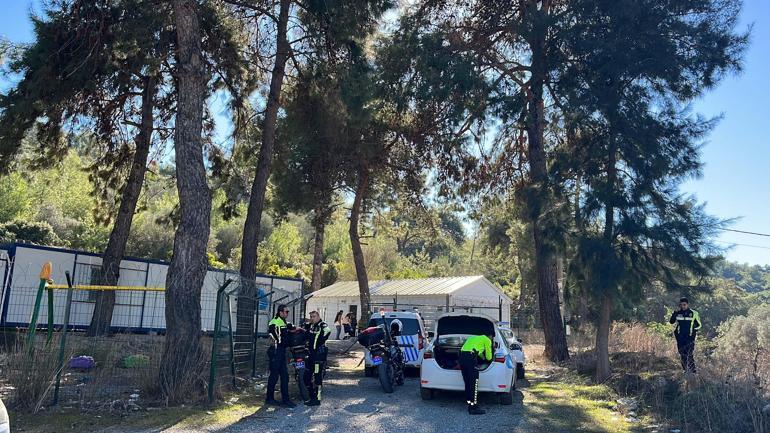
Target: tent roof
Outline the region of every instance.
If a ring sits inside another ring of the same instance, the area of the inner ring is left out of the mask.
[[[370,282],[370,295],[375,296],[416,296],[452,294],[470,286],[483,287],[485,286],[510,301],[509,297],[483,276],[450,277],[436,278],[412,279],[384,280]],[[339,281],[312,294],[313,298],[330,297],[342,297],[359,296],[358,281]]]

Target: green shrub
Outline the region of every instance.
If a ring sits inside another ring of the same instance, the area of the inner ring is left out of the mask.
[[[33,222],[16,220],[4,224],[0,224],[0,241],[7,242],[19,241],[33,244],[61,246],[63,242],[56,234],[50,224],[46,222]]]

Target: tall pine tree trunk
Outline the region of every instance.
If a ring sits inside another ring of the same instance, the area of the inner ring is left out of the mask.
[[[128,179],[122,192],[120,206],[102,259],[100,284],[110,286],[117,285],[119,278],[119,267],[124,255],[133,219],[145,176],[148,156],[151,147],[154,122],[153,112],[156,87],[155,77],[147,76],[143,78],[140,128],[135,140],[135,150]],[[101,336],[109,333],[115,304],[115,291],[98,291],[95,307],[87,333],[88,336]]]
[[[311,286],[311,293],[321,289],[324,244],[325,230],[327,219],[324,210],[321,206],[316,210],[313,222],[315,231],[314,244],[313,262]]]
[[[271,163],[274,150],[277,122],[282,87],[285,75],[285,68],[290,49],[287,34],[288,22],[291,0],[280,0],[280,9],[277,26],[276,54],[274,68],[272,72],[262,132],[262,138],[255,176],[252,186],[243,233],[240,268],[241,284],[241,294],[246,296],[239,296],[237,307],[238,312],[237,331],[246,332],[252,327],[252,317],[256,306],[254,302],[258,243],[267,184],[269,179]]]
[[[611,326],[611,313],[612,305],[611,290],[614,288],[609,286],[603,287],[601,308],[598,321],[597,332],[595,347],[596,361],[596,368],[595,377],[596,381],[600,383],[605,381],[609,378],[611,371],[608,348],[609,342],[609,334]],[[603,235],[604,243],[604,248],[608,251],[612,250],[614,227],[614,201],[613,194],[615,190],[615,184],[617,176],[617,166],[616,168],[617,150],[615,140],[611,136],[607,162],[607,188],[612,192],[609,199],[605,205],[605,223]]]
[[[596,363],[595,379],[597,383],[602,383],[608,379],[611,373],[608,348],[611,323],[611,316],[612,300],[607,294],[603,294],[599,315],[599,321],[597,331],[595,347]]]
[[[366,195],[369,181],[369,172],[367,167],[364,166],[358,169],[358,175],[354,201],[351,210],[349,228],[349,233],[359,290],[361,309],[361,318],[359,323],[368,323],[371,312],[371,300],[365,262],[360,240],[359,225],[363,201]]]
[[[206,251],[210,228],[211,194],[207,181],[202,149],[202,121],[207,76],[201,52],[201,38],[196,0],[174,0],[174,13],[177,35],[177,110],[174,139],[175,148],[177,184],[180,206],[180,221],[175,234],[173,253],[166,280],[165,318],[166,322],[166,334],[160,370],[159,383],[168,402],[176,402],[188,397],[190,392],[197,384],[200,373],[205,364],[201,339],[201,290],[207,270],[207,256]]]
[[[274,151],[278,111],[280,107],[280,97],[285,74],[285,67],[289,52],[289,45],[287,37],[287,28],[290,0],[281,0],[280,7],[279,21],[277,27],[277,49],[274,67],[272,73],[262,133],[262,138],[255,177],[252,185],[249,203],[244,228],[240,273],[246,279],[254,279],[256,275],[257,253],[258,239],[266,189],[269,177],[272,158]]]
[[[529,194],[527,205],[534,235],[535,263],[540,314],[545,336],[545,356],[552,361],[562,361],[569,358],[566,336],[560,309],[557,258],[548,238],[548,230],[542,218],[543,213],[550,204],[550,188],[546,164],[546,156],[544,146],[544,127],[546,122],[544,108],[543,90],[546,76],[545,39],[547,28],[540,30],[530,38],[529,43],[532,54],[531,77],[529,83],[527,118],[528,152],[532,189]],[[540,15],[548,11],[539,11]]]

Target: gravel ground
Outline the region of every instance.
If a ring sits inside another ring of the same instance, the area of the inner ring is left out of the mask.
[[[361,357],[361,352],[352,352],[352,356],[336,355],[336,365],[331,367],[327,373],[321,407],[306,407],[301,404],[291,410],[270,407],[264,408],[235,424],[215,431],[233,433],[240,432],[291,433],[295,432],[336,433],[349,432],[366,433],[371,432],[408,433],[441,433],[464,432],[475,430],[487,433],[522,431],[522,394],[517,390],[513,406],[501,406],[494,396],[481,394],[481,404],[487,411],[486,415],[469,417],[461,393],[440,392],[432,401],[422,401],[419,394],[419,378],[411,377],[392,394],[384,394],[377,379],[363,377],[362,367],[355,367]],[[330,342],[330,353],[338,352],[341,347],[349,345],[341,342]]]

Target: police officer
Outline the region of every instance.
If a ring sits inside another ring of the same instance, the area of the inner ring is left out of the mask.
[[[680,355],[682,367],[685,372],[696,373],[696,367],[693,356],[697,332],[702,326],[700,317],[698,312],[689,308],[689,302],[687,298],[683,297],[679,303],[679,309],[673,312],[669,322],[675,325],[674,335],[676,339],[678,351]]]
[[[331,330],[325,322],[321,320],[319,313],[316,311],[311,311],[309,315],[311,320],[306,324],[306,329],[309,334],[308,342],[309,356],[309,364],[305,370],[304,377],[304,381],[309,391],[310,399],[304,403],[308,406],[316,406],[320,405],[321,391],[325,366],[327,359],[327,348],[325,344],[331,334]]]
[[[474,415],[484,414],[487,412],[478,406],[478,390],[479,374],[477,367],[479,360],[492,361],[492,343],[493,335],[479,335],[469,337],[462,346],[459,358],[459,362],[465,387],[465,396],[468,407],[469,414]]]
[[[285,322],[290,312],[286,305],[282,304],[277,307],[277,312],[274,318],[270,320],[268,328],[269,335],[271,339],[271,344],[268,350],[269,370],[269,374],[265,404],[292,408],[296,406],[290,399],[288,388],[288,371],[286,359],[286,349],[288,342],[287,333],[294,329],[293,324]],[[279,376],[281,381],[281,391],[282,401],[278,402],[274,397],[275,389]]]

